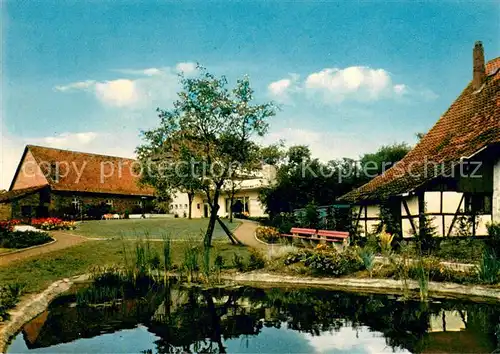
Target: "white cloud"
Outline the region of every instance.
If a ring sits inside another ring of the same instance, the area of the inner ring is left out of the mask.
[[[269,95],[280,102],[290,104],[301,94],[307,99],[317,101],[318,99],[327,104],[334,104],[349,100],[360,102],[366,102],[384,99],[397,99],[403,97],[410,97],[419,99],[430,100],[437,98],[436,94],[429,90],[419,90],[413,89],[402,83],[394,83],[392,76],[389,71],[381,68],[372,68],[364,66],[352,66],[343,69],[335,68],[327,68],[308,74],[304,80],[300,81],[298,74],[292,74],[288,77],[272,82],[268,86]]]
[[[67,132],[54,136],[46,137],[38,139],[34,139],[40,141],[41,145],[47,146],[55,148],[73,148],[71,149],[79,148],[87,146],[98,138],[99,134],[95,132],[89,132],[71,133]]]
[[[277,101],[281,103],[290,103],[292,98],[289,96],[300,89],[297,84],[297,82],[299,79],[299,75],[295,74],[290,74],[290,77],[273,82],[268,85],[268,92],[271,97]]]
[[[98,99],[104,103],[113,106],[119,107],[130,106],[136,104],[140,98],[141,95],[135,81],[126,79],[120,79],[104,82],[99,82],[95,84],[95,93]]]
[[[309,75],[305,81],[304,85],[306,90],[315,93],[319,93],[323,95],[325,99],[340,102],[346,99],[352,99],[360,101],[373,100],[390,97],[395,91],[399,91],[405,86],[401,84],[394,85],[389,72],[383,69],[373,69],[368,67],[358,66],[353,66],[344,69],[332,68],[327,68]]]
[[[402,84],[397,84],[396,86],[395,84],[393,88],[395,93],[399,95],[403,95],[407,93],[408,90],[406,85]]]
[[[86,90],[91,88],[96,84],[95,80],[87,80],[85,81],[77,82],[66,85],[55,86],[55,90],[63,92],[71,91]]]
[[[314,349],[316,353],[349,352],[353,352],[370,354],[389,353],[409,353],[407,349],[395,348],[393,349],[387,345],[383,334],[379,332],[372,332],[367,326],[360,326],[355,329],[347,326],[341,328],[338,332],[321,332],[320,335],[312,335],[308,333],[300,333]]]
[[[176,65],[176,68],[177,72],[181,72],[187,75],[190,74],[194,73],[197,69],[197,67],[196,63],[190,62],[181,62]]]
[[[125,77],[112,80],[99,81],[93,80],[89,80],[71,83],[66,85],[58,85],[54,89],[61,92],[91,92],[102,103],[107,106],[123,108],[130,108],[134,109],[147,107],[154,104],[168,104],[174,99],[179,88],[179,83],[178,72],[182,71],[187,75],[193,74],[196,70],[196,64],[189,62],[178,63],[174,68],[167,67],[157,68],[153,67],[144,69],[119,69],[113,71],[128,75],[140,76],[131,79]]]

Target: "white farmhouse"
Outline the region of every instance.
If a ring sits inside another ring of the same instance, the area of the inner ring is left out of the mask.
[[[262,217],[267,216],[264,205],[259,200],[259,194],[262,188],[266,187],[275,182],[276,174],[276,170],[274,166],[268,165],[264,165],[260,171],[253,176],[243,180],[235,182],[235,192],[233,206],[233,212],[245,213],[249,216],[256,217]],[[170,213],[182,217],[187,216],[189,211],[188,193],[177,192],[172,195],[172,200],[170,206]],[[192,204],[192,218],[209,217],[210,209],[205,196],[203,192],[199,192],[194,196]],[[230,183],[224,186],[218,202],[220,207],[218,214],[222,217],[228,216],[230,211],[230,192],[232,189]]]
[[[454,236],[458,234],[458,219],[463,215],[474,218],[475,222],[470,223],[470,233],[476,235],[487,235],[486,224],[492,221],[500,222],[500,56],[485,64],[482,42],[476,42],[473,52],[473,78],[460,95],[432,128],[404,158],[385,172],[359,188],[345,195],[341,199],[354,205],[358,228],[366,235],[372,231],[372,227],[380,221],[380,206],[383,201],[392,205],[400,225],[403,236],[410,236],[418,232],[420,224],[424,222],[424,213],[432,223],[440,236]]]

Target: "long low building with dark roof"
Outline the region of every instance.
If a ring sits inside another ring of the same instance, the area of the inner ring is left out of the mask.
[[[116,213],[141,213],[150,207],[151,201],[154,197],[154,190],[149,187],[141,186],[139,182],[140,173],[138,162],[132,159],[64,150],[32,145],[27,145],[24,151],[8,192],[0,194],[0,220],[15,218],[58,216],[81,218],[85,213],[95,217],[105,211]]]
[[[476,42],[473,52],[473,78],[460,95],[431,129],[405,157],[391,168],[368,183],[343,196],[341,200],[355,205],[356,224],[362,234],[369,234],[380,221],[381,205],[387,205],[394,217],[400,222],[401,231],[404,236],[410,236],[419,232],[419,225],[425,221],[423,214],[430,220],[439,236],[454,236],[460,234],[458,219],[469,219],[466,229],[470,227],[469,233],[473,235],[483,235],[487,233],[486,224],[493,221],[500,222],[500,56],[485,63],[482,42]]]

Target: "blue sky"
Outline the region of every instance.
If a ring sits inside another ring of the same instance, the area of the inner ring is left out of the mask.
[[[389,143],[404,141],[415,144],[415,133],[427,131],[468,83],[472,74],[472,48],[476,39],[483,42],[487,61],[500,55],[500,2],[465,2],[416,3],[408,1],[328,2],[229,1],[225,2],[201,1],[172,2],[158,1],[18,1],[2,1],[2,78],[1,169],[0,188],[7,188],[25,143],[29,143],[94,152],[131,156],[139,141],[139,130],[153,127],[157,122],[155,107],[169,107],[178,88],[177,71],[191,72],[195,62],[199,62],[213,72],[227,75],[231,81],[245,74],[249,75],[259,101],[276,100],[283,108],[271,122],[270,133],[264,142],[285,139],[288,144],[308,144],[315,155],[325,160],[344,156],[355,157]]]

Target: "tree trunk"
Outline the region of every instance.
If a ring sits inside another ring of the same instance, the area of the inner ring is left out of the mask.
[[[218,221],[221,227],[225,232],[230,240],[233,244],[241,244],[241,242],[234,237],[234,235],[227,227],[219,217],[217,217],[217,221]]]
[[[188,194],[187,192],[188,198],[188,219],[192,220],[192,202],[194,198],[194,194],[193,192],[189,192]]]
[[[211,247],[211,244],[216,221],[218,217],[218,213],[219,207],[218,200],[220,193],[220,186],[216,186],[212,202],[210,206],[210,217],[209,222],[205,236],[204,241],[204,242],[205,247]],[[209,201],[210,203],[210,198]]]
[[[230,199],[230,203],[229,218],[229,222],[232,223],[233,221],[233,208],[234,198],[234,194],[231,194]]]

